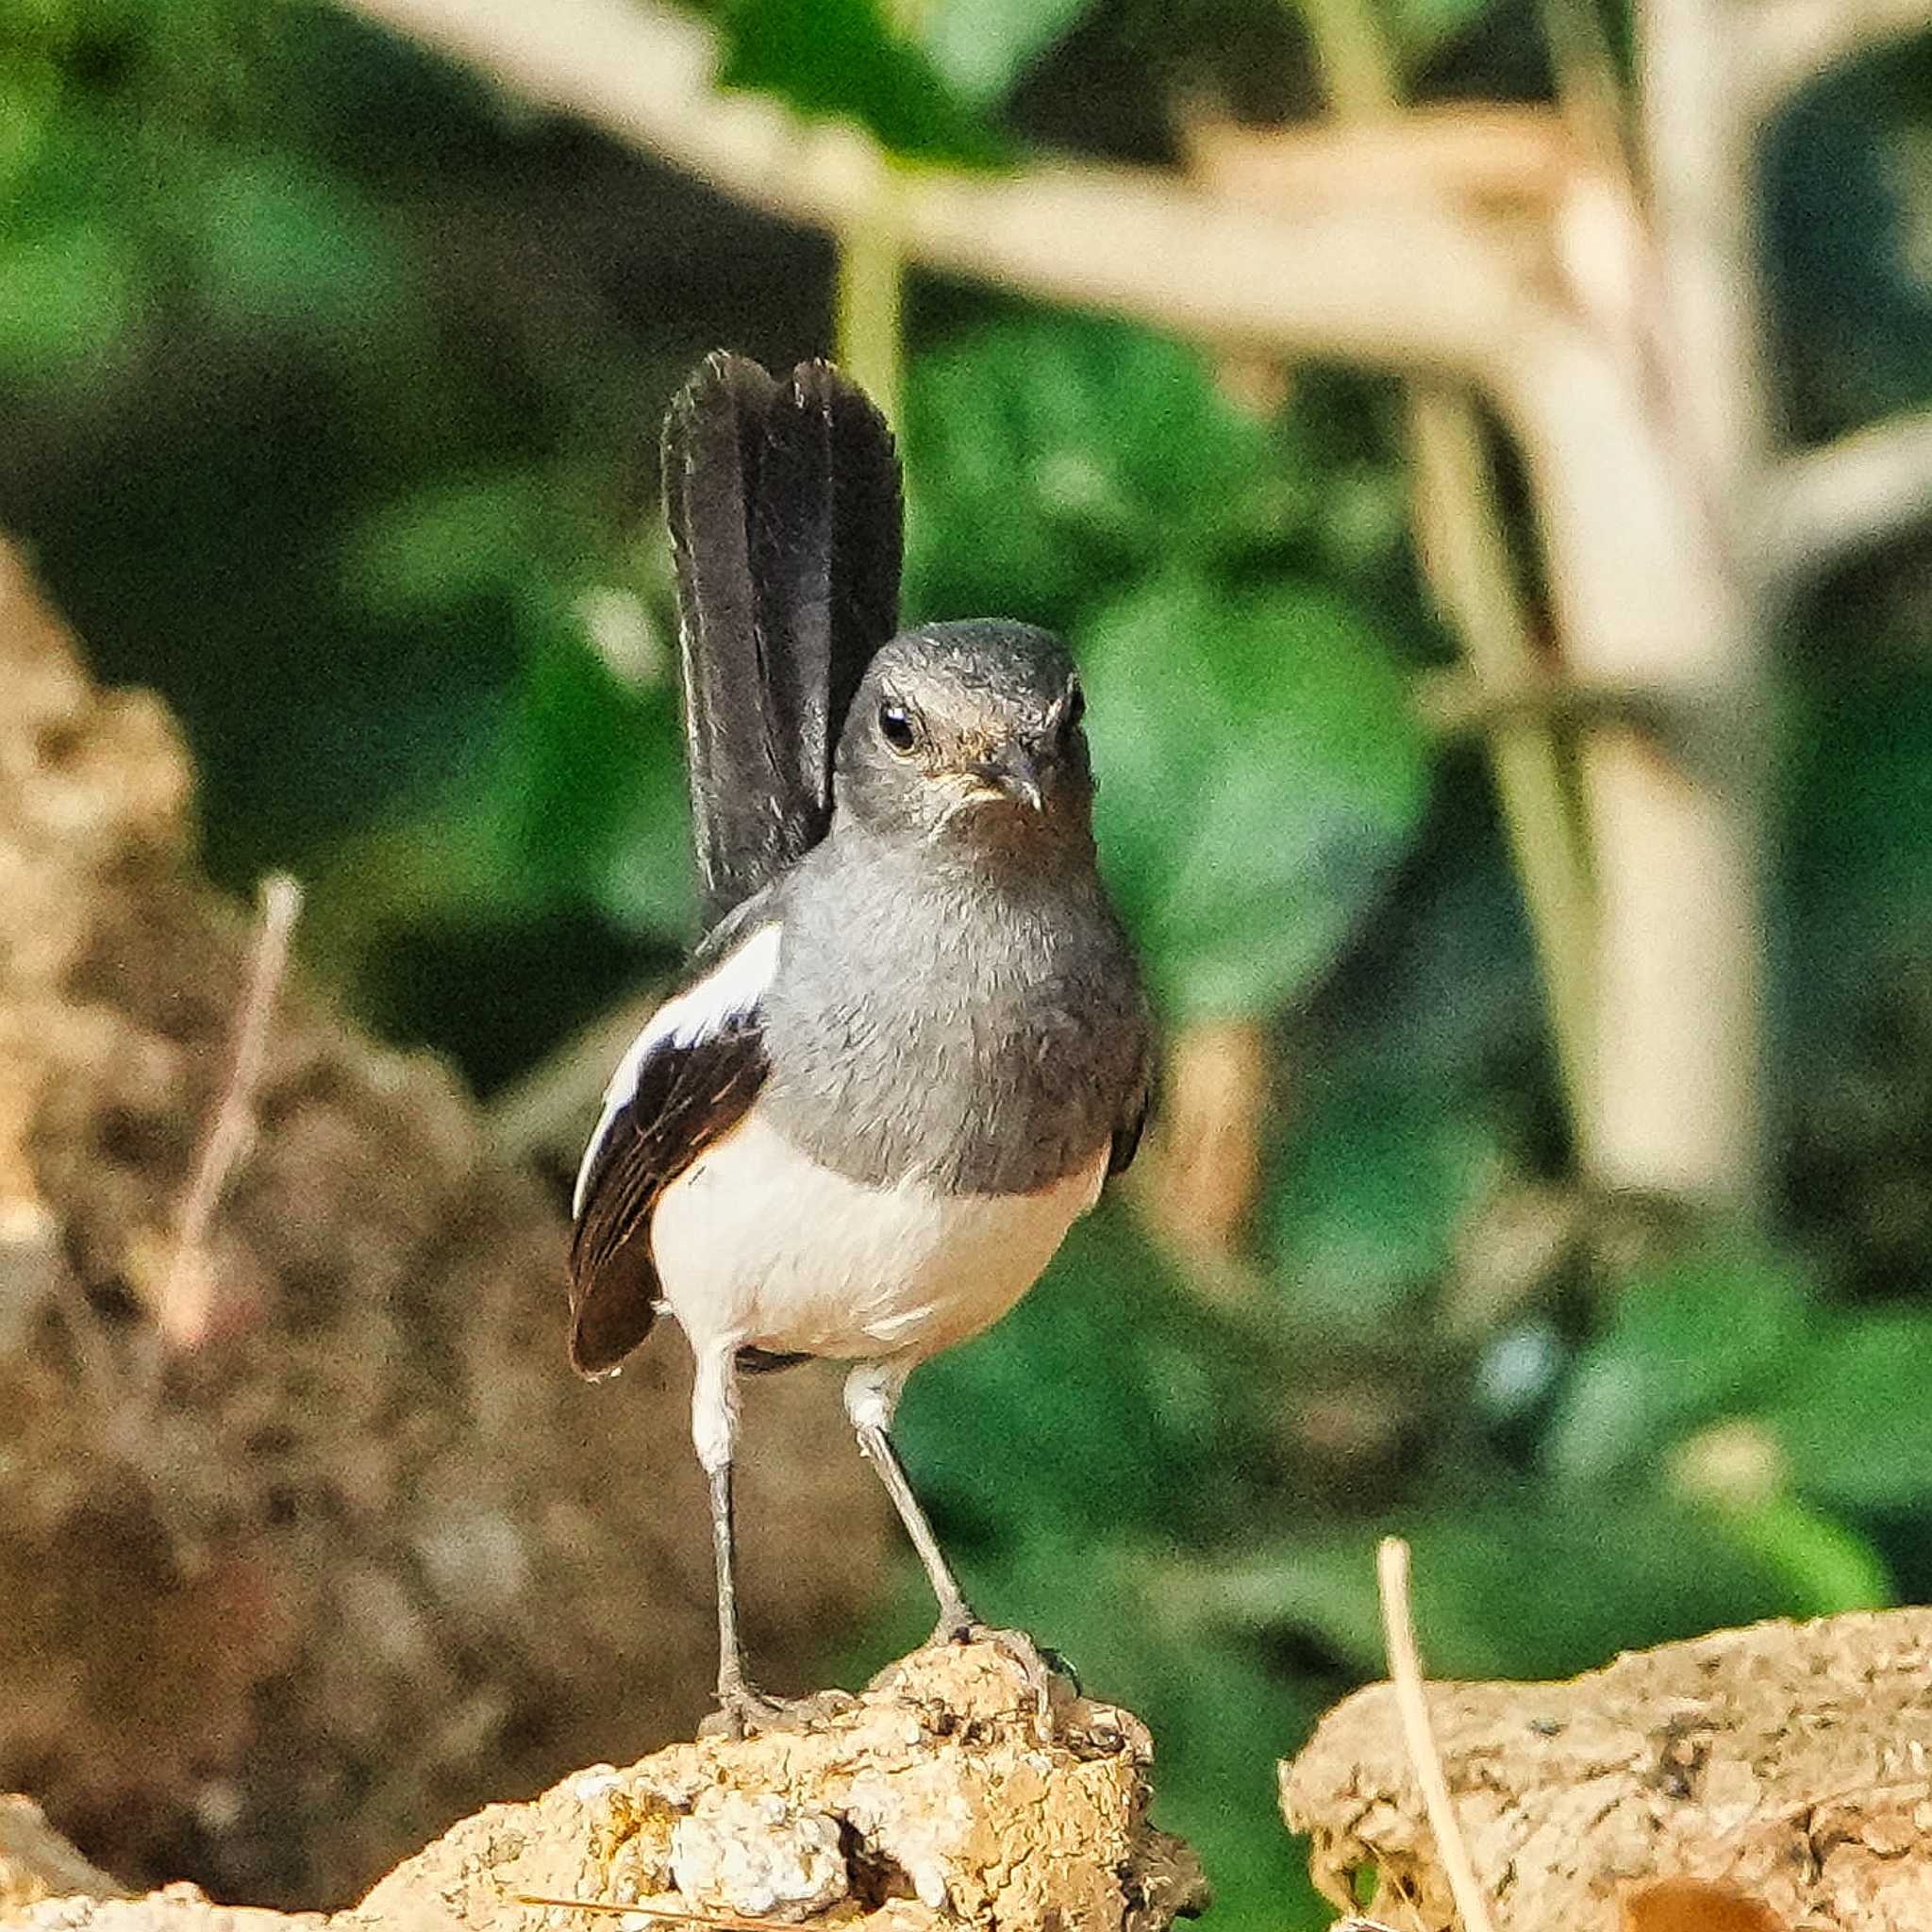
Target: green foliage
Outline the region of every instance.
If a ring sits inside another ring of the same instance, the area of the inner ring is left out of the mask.
[[[1271,1200],[1276,1269],[1296,1318],[1335,1337],[1364,1341],[1429,1292],[1452,1266],[1458,1229],[1506,1170],[1506,1158],[1493,1128],[1457,1094],[1367,1081],[1337,1081],[1314,1101]]]
[[[1679,1505],[1598,1494],[1580,1509],[1574,1500],[1499,1484],[1449,1508],[1393,1515],[1382,1526],[1412,1542],[1414,1608],[1433,1673],[1454,1677],[1560,1677],[1603,1663],[1616,1651],[1778,1613],[1785,1602],[1769,1569],[1726,1547],[1722,1519]],[[1241,1566],[1203,1586],[1203,1602],[1224,1619],[1258,1628],[1312,1632],[1362,1676],[1381,1674],[1382,1661],[1374,1576],[1358,1531],[1301,1541],[1275,1560]]]
[[[1220,394],[1202,358],[1174,342],[1125,325],[1041,316],[989,327],[919,358],[910,374],[906,437],[914,485],[908,566],[911,602],[944,614],[975,614],[1012,604],[1041,621],[1067,625],[1092,599],[1174,565],[1203,572],[1234,565],[1304,533],[1315,511],[1313,481],[1276,435]]]
[[[1426,794],[1427,763],[1402,681],[1382,639],[1348,605],[1319,588],[1291,580],[1241,592],[1176,575],[1102,608],[1075,632],[1093,701],[1095,758],[1107,780],[1097,822],[1123,908],[1142,942],[1157,990],[1175,1012],[1241,1013],[1269,1010],[1304,992],[1331,966],[1347,934],[1415,833]]]
[[[1249,1253],[1224,1275],[1165,1263],[1115,1205],[1083,1226],[1046,1285],[996,1331],[922,1374],[905,1405],[906,1450],[987,1612],[1032,1626],[1158,1730],[1161,1819],[1203,1847],[1227,1929],[1321,1925],[1273,1808],[1272,1763],[1347,1684],[1380,1668],[1371,1552],[1383,1531],[1413,1537],[1424,1646],[1438,1670],[1538,1675],[1595,1665],[1622,1647],[1773,1612],[1810,1613],[1932,1591],[1932,701],[1924,572],[1875,561],[1808,612],[1788,664],[1774,1057],[1789,1234],[1774,1242],[1671,1228],[1641,1241],[1574,1186],[1518,895],[1477,757],[1424,739],[1412,675],[1446,656],[1407,554],[1399,421],[1385,387],[1301,372],[1279,408],[1257,406],[1203,354],[1150,331],[920,283],[913,289],[904,436],[912,502],[909,614],[1026,616],[1069,634],[1090,682],[1103,857],[1171,1019],[1256,1022],[1277,1061]],[[161,688],[204,761],[209,854],[233,884],[293,864],[311,884],[303,939],[380,1024],[500,1080],[670,962],[694,916],[664,557],[617,484],[643,471],[670,386],[717,341],[781,361],[827,349],[825,257],[325,8],[252,0],[36,0],[0,15],[0,497],[110,677]],[[1314,95],[1279,1],[935,0],[916,19],[877,0],[736,0],[723,8],[730,78],[811,116],[856,116],[908,162],[998,163],[1026,132],[1158,160],[1175,97],[1200,83],[1261,120]],[[1813,430],[1925,388],[1927,306],[1901,216],[1924,171],[1887,127],[1926,129],[1922,55],[1823,89],[1772,142],[1766,221],[1794,421]],[[1386,11],[1410,74],[1513,97],[1544,70],[1531,10],[1466,0],[1405,0]],[[876,1630],[835,1633],[854,1674],[923,1631],[930,1610],[911,1582]]]
[[[1817,1502],[1856,1513],[1911,1507],[1932,1491],[1932,1418],[1916,1395],[1932,1371],[1932,1318],[1917,1310],[1844,1319],[1829,1324],[1808,1354],[1798,1358],[1786,1391],[1768,1411],[1767,1422],[1788,1459],[1794,1486]]]
[[[1653,1461],[1661,1447],[1707,1421],[1747,1408],[1773,1389],[1806,1339],[1813,1318],[1810,1293],[1790,1270],[1767,1256],[1721,1249],[1690,1253],[1666,1267],[1657,1277],[1625,1283],[1598,1338],[1580,1352],[1569,1387],[1541,1444],[1544,1463],[1555,1475],[1581,1484],[1598,1484]]]
[[[1391,27],[1411,62],[1427,59],[1495,9],[1495,0],[1394,0],[1389,10]]]
[[[953,75],[918,44],[894,31],[879,0],[729,0],[719,14],[728,47],[719,78],[728,87],[769,92],[807,117],[850,119],[868,128],[887,149],[908,159],[981,166],[1000,158],[1001,144],[989,125],[974,112],[964,91],[954,92]]]
[[[939,0],[925,10],[921,37],[935,68],[959,97],[983,108],[998,104],[1049,47],[1095,7],[1095,0]]]

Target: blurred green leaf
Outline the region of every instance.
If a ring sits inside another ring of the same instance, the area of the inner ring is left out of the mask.
[[[991,1334],[932,1361],[909,1387],[901,1415],[902,1446],[923,1489],[983,1535],[1009,1540],[1047,1519],[1201,1539],[1233,1527],[1274,1473],[1264,1423],[1241,1398],[1264,1356],[1250,1336],[1191,1300],[1124,1213],[1112,1208],[1079,1223],[1042,1284]],[[1211,1487],[1199,1480],[1204,1467],[1218,1473]]]
[[[1392,0],[1388,17],[1406,58],[1412,63],[1426,60],[1450,42],[1464,34],[1490,11],[1495,0]]]
[[[1089,689],[1096,765],[1104,779],[1097,810],[1102,852],[1124,909],[1146,951],[1156,990],[1175,1009],[1214,1015],[1263,1011],[1304,991],[1324,973],[1413,836],[1427,795],[1429,761],[1400,675],[1382,640],[1347,606],[1316,588],[1284,583],[1251,592],[1227,592],[1191,577],[1170,577],[1101,610],[1075,638]]]
[[[1200,572],[1269,547],[1313,516],[1315,481],[1298,466],[1292,446],[1222,396],[1199,353],[1127,325],[1054,316],[992,326],[913,363],[908,381],[906,441],[913,488],[908,575],[914,604],[938,615],[1021,614],[1065,625],[1091,597],[1112,593],[1179,560]]]
[[[1271,1196],[1277,1269],[1300,1319],[1341,1334],[1381,1326],[1419,1290],[1433,1287],[1452,1262],[1457,1230],[1469,1210],[1496,1184],[1505,1161],[1497,1137],[1465,1096],[1351,1083],[1320,1096],[1290,1142],[1286,1178]]]
[[[893,31],[877,0],[731,0],[722,14],[726,44],[719,77],[724,86],[771,93],[808,117],[849,119],[867,128],[890,150],[909,159],[967,165],[991,165],[1002,158],[1002,145],[991,129],[921,47]]]
[[[1715,1245],[1678,1259],[1655,1277],[1629,1282],[1617,1292],[1607,1330],[1585,1349],[1541,1447],[1544,1463],[1554,1474],[1575,1483],[1598,1482],[1635,1464],[1656,1463],[1673,1441],[1697,1424],[1739,1408],[1769,1386],[1804,1349],[1813,1319],[1812,1300],[1804,1281],[1789,1265],[1764,1253]]]
[[[1790,1364],[1788,1391],[1763,1413],[1789,1461],[1792,1483],[1805,1495],[1850,1510],[1924,1508],[1932,1498],[1932,1408],[1924,1398],[1932,1382],[1932,1317],[1917,1310],[1843,1318],[1818,1344]]]
[[[994,106],[1011,91],[1027,68],[1094,8],[1097,0],[941,0],[924,14],[921,39],[937,71],[959,97],[985,108]]]
[[[1818,949],[1843,951],[1844,921],[1922,916],[1932,908],[1932,685],[1921,675],[1858,674],[1812,691],[1790,737],[1798,798],[1786,861],[1796,888],[1811,903],[1824,928]]]
[[[492,474],[440,479],[367,512],[344,542],[341,568],[343,584],[373,611],[391,619],[447,609],[476,598],[514,594],[528,577],[541,543],[538,532],[542,511],[541,484],[530,472],[506,471]]]
[[[1276,1557],[1230,1567],[1202,1580],[1204,1611],[1259,1628],[1311,1632],[1364,1675],[1381,1674],[1382,1644],[1374,1562],[1374,1541],[1384,1532],[1405,1535],[1412,1544],[1415,1614],[1432,1674],[1456,1677],[1562,1677],[1606,1662],[1620,1649],[1658,1643],[1775,1614],[1788,1600],[1772,1570],[1727,1541],[1722,1518],[1642,1493],[1599,1492],[1587,1505],[1530,1489],[1512,1498],[1493,1496],[1418,1520],[1394,1521],[1287,1547]]]
[[[358,196],[343,192],[340,185],[286,158],[249,158],[222,167],[208,183],[198,208],[197,244],[207,296],[224,318],[257,326],[375,328],[392,311],[402,285],[402,266]]]
[[[620,683],[590,646],[573,612],[555,609],[512,698],[504,792],[519,862],[560,898],[588,898],[621,925],[660,935],[687,935],[693,925],[696,904],[679,721],[675,693],[664,686],[640,691]]]
[[[1896,1600],[1884,1562],[1871,1543],[1853,1528],[1788,1496],[1774,1496],[1743,1510],[1726,1514],[1724,1530],[1730,1541],[1761,1562],[1783,1583],[1788,1614],[1798,1617],[1820,1617],[1885,1607]]]
[[[129,236],[104,220],[87,220],[11,239],[0,232],[0,378],[37,382],[66,378],[97,368],[125,345],[142,314],[138,253]]]

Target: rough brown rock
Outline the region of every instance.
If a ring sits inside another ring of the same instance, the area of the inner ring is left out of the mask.
[[[1493,1901],[1498,1932],[1612,1932],[1645,1890],[1689,1880],[1761,1907],[1799,1932],[1923,1932],[1932,1920],[1932,1609],[1912,1609],[1794,1624],[1777,1622],[1639,1653],[1566,1684],[1436,1684],[1427,1692],[1441,1756],[1477,1874]],[[1357,1873],[1380,1876],[1380,1915],[1421,1932],[1446,1932],[1457,1921],[1403,1742],[1391,1691],[1386,1684],[1357,1693],[1326,1717],[1304,1753],[1282,1772],[1282,1805],[1291,1825],[1313,1836],[1312,1872],[1324,1893],[1346,1906]]]
[[[225,1074],[253,922],[197,873],[191,766],[167,711],[150,695],[98,691],[12,552],[0,547],[0,1785],[27,1789],[94,1859],[142,1883],[191,1874],[226,1895],[325,1905],[353,1897],[400,1855],[495,1791],[534,1789],[567,1767],[688,1731],[706,1703],[714,1645],[705,1502],[687,1442],[682,1352],[668,1333],[616,1387],[589,1389],[563,1366],[562,1219],[547,1189],[493,1156],[474,1105],[446,1069],[359,1036],[298,973],[276,1010],[250,1151],[235,1173],[207,1244],[214,1316],[199,1346],[170,1345],[154,1318],[181,1197]],[[771,1688],[802,1688],[818,1647],[870,1596],[886,1542],[885,1510],[824,1380],[801,1371],[751,1391],[744,1540],[750,1637]]]
[[[757,1738],[677,1743],[623,1771],[601,1765],[570,1776],[530,1803],[490,1806],[398,1867],[356,1907],[305,1926],[325,1932],[415,1932],[459,1926],[466,1932],[592,1932],[631,1921],[519,1903],[526,1895],[835,1924],[859,1932],[939,1932],[963,1924],[1020,1932],[1156,1932],[1206,1903],[1199,1874],[1186,1847],[1148,1824],[1150,1740],[1131,1714],[1056,1690],[1048,1709],[1004,1649],[985,1643],[913,1654],[857,1698],[829,1692],[785,1728]],[[25,1932],[292,1932],[305,1922],[218,1908],[179,1889],[141,1902],[54,1901],[12,1914]]]

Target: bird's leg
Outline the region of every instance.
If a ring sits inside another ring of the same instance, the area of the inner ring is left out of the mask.
[[[968,1603],[912,1487],[888,1429],[908,1370],[886,1364],[863,1364],[848,1377],[844,1397],[862,1454],[874,1464],[920,1557],[939,1602],[940,1617],[928,1645],[984,1641],[995,1645],[1017,1665],[1035,1695],[1042,1721],[1048,1713],[1055,1668],[1024,1631],[1000,1629],[983,1624]]]
[[[978,1623],[943,1555],[935,1533],[916,1495],[888,1431],[911,1363],[861,1362],[847,1376],[843,1400],[862,1455],[874,1464],[919,1555],[939,1601],[941,1615],[932,1642],[963,1641]]]
[[[738,1624],[735,1581],[731,1457],[735,1441],[737,1416],[734,1349],[710,1349],[699,1356],[693,1392],[693,1441],[708,1479],[716,1568],[719,1646],[718,1702],[725,1728],[738,1736],[767,1726],[782,1716],[782,1707],[762,1696],[748,1681]]]
[[[922,1560],[938,1600],[941,1617],[933,1638],[934,1642],[965,1641],[979,1624],[945,1557],[928,1520],[918,1500],[890,1436],[882,1424],[861,1424],[856,1429],[861,1452],[875,1467]]]

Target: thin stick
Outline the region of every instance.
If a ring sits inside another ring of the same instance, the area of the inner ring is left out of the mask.
[[[180,1207],[174,1257],[155,1311],[160,1332],[173,1345],[192,1347],[205,1338],[210,1313],[209,1274],[205,1262],[206,1239],[226,1186],[254,1136],[254,1101],[259,1084],[277,991],[286,972],[291,935],[302,903],[301,886],[291,875],[275,873],[263,878],[258,891],[259,922],[243,996],[237,1021],[229,1073]]]
[[[1390,1670],[1411,1767],[1422,1790],[1427,1816],[1465,1932],[1495,1932],[1457,1821],[1429,1715],[1414,1632],[1409,1595],[1409,1547],[1401,1538],[1384,1538],[1377,1551],[1377,1574]]]
[[[561,1908],[617,1915],[637,1915],[668,1923],[688,1924],[724,1928],[726,1932],[791,1932],[791,1928],[780,1921],[744,1917],[725,1912],[709,1912],[698,1909],[668,1908],[634,1904],[582,1900],[518,1893],[512,1902],[525,1907]]]

